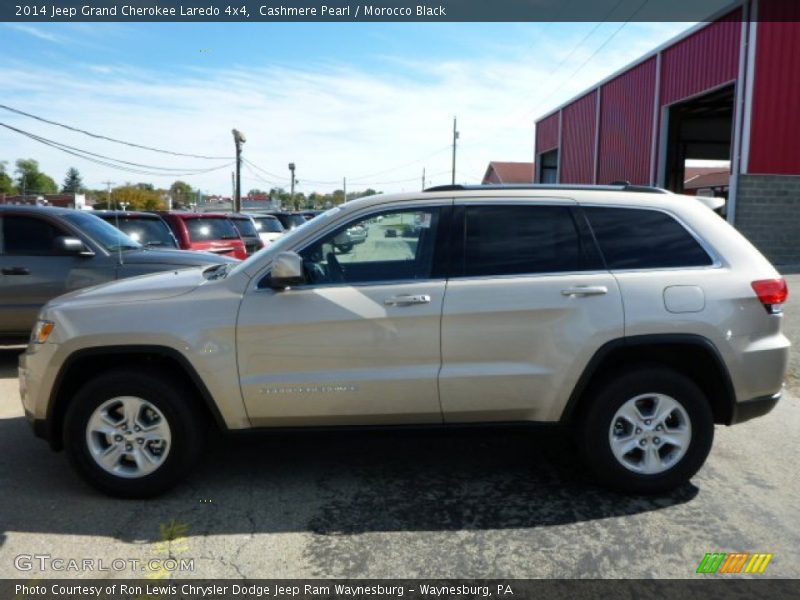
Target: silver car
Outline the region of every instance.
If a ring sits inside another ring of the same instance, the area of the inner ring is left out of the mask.
[[[790,343],[781,331],[787,283],[743,236],[695,198],[628,186],[585,187],[547,186],[520,188],[450,186],[425,192],[362,198],[326,212],[239,264],[154,275],[78,291],[51,301],[40,313],[32,340],[20,361],[21,400],[35,432],[56,448],[65,447],[79,473],[102,491],[122,496],[150,496],[171,487],[201,455],[206,421],[223,430],[300,427],[541,423],[561,424],[574,432],[589,466],[604,485],[637,493],[669,490],[687,481],[701,468],[711,448],[715,425],[730,425],[767,413],[780,399]],[[374,230],[356,252],[337,249],[342,233],[362,225]]]

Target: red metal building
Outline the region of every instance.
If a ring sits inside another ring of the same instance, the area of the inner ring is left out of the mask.
[[[687,159],[730,160],[727,217],[775,262],[800,264],[800,77],[800,0],[741,0],[707,22],[701,23],[537,120],[535,144],[536,182],[605,184],[621,180],[664,187],[683,193]]]

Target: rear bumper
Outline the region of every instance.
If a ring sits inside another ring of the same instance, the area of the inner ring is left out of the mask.
[[[738,424],[764,415],[768,413],[775,407],[782,396],[783,390],[775,394],[759,397],[744,401],[735,403],[731,420],[731,424]]]

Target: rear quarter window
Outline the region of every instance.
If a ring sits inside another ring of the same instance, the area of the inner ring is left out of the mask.
[[[710,266],[714,261],[694,237],[673,217],[663,212],[645,209],[593,207],[583,207],[584,211],[609,269],[642,269]]]

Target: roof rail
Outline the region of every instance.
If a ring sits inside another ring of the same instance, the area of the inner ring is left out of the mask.
[[[672,193],[665,189],[651,186],[633,185],[627,182],[615,182],[609,185],[562,184],[496,184],[474,185],[453,184],[443,185],[426,188],[424,192],[474,191],[527,190],[566,190],[589,191],[593,190],[602,191],[614,191],[660,193],[666,194]]]

